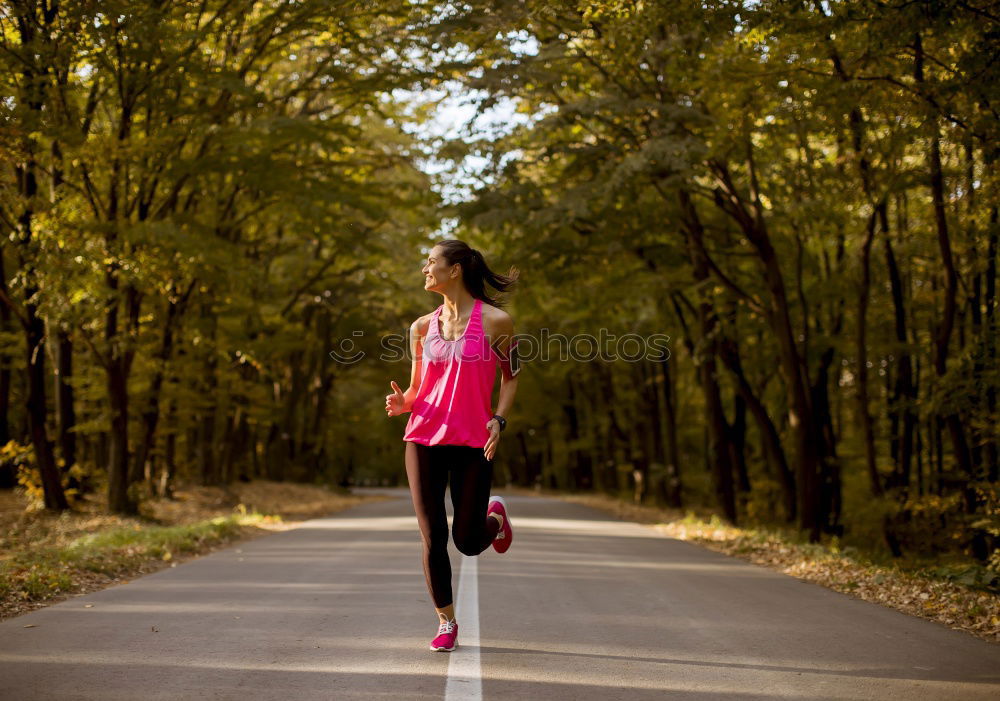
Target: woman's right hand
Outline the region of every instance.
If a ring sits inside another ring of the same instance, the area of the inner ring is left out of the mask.
[[[386,395],[386,407],[387,415],[391,417],[404,413],[405,402],[405,398],[403,393],[395,381],[389,381],[394,391],[393,393]]]

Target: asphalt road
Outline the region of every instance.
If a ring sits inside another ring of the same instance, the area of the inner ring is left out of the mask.
[[[389,490],[397,499],[367,504],[198,558],[96,593],[80,596],[0,623],[0,700],[274,699],[602,699],[1000,699],[1000,645],[658,534],[650,527],[620,522],[586,507],[543,498],[507,497],[515,541],[504,556],[490,549],[477,558],[463,556],[451,545],[460,647],[452,654],[427,650],[438,625],[420,565],[420,541],[407,491]]]

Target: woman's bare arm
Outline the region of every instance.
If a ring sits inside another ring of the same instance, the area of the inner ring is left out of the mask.
[[[501,313],[495,325],[495,339],[494,348],[499,356],[502,373],[497,409],[495,413],[507,418],[513,404],[517,388],[519,366],[516,357],[513,320],[507,313]]]
[[[422,342],[428,326],[427,317],[420,317],[411,324],[409,331],[409,338],[410,352],[412,357],[410,386],[404,391],[404,401],[403,412],[410,412],[420,385],[422,354]]]

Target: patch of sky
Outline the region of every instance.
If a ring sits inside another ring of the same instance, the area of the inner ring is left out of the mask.
[[[518,112],[517,98],[501,97],[488,102],[489,94],[483,90],[472,89],[457,79],[421,89],[394,89],[390,98],[404,107],[402,111],[406,119],[401,125],[404,130],[420,139],[424,155],[416,164],[431,177],[433,185],[445,203],[452,204],[472,199],[475,189],[490,186],[490,158],[475,152],[474,146],[461,160],[441,157],[441,150],[447,143],[459,140],[466,144],[485,141],[494,142],[511,133],[514,128],[538,121],[547,111],[533,115]],[[510,43],[510,51],[517,56],[535,55],[538,50],[538,41],[524,29],[503,35]],[[471,58],[465,46],[450,47],[449,51],[437,51],[434,45],[430,56],[407,55],[407,59],[422,63]],[[520,150],[512,150],[497,156],[499,167],[521,156]],[[441,221],[437,234],[445,234],[457,227],[458,221],[445,218]],[[470,69],[468,76],[473,79],[482,78],[484,68],[477,66]]]
[[[460,161],[439,156],[440,150],[447,142],[457,140],[469,144],[485,139],[496,140],[508,134],[514,127],[530,122],[530,116],[517,112],[516,100],[501,98],[489,107],[482,106],[488,94],[481,90],[470,90],[457,81],[447,81],[442,87],[417,91],[397,89],[391,94],[394,100],[407,106],[403,112],[414,119],[402,125],[403,129],[419,138],[423,146],[424,157],[418,160],[418,167],[431,176],[435,187],[446,203],[454,203],[470,199],[475,188],[488,184],[485,171],[490,162],[487,158],[474,152],[466,155]],[[422,121],[416,118],[416,113],[431,107],[430,117]],[[504,158],[510,158],[511,154],[504,154]]]

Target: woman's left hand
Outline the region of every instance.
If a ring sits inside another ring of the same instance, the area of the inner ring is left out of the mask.
[[[487,460],[492,460],[496,450],[496,447],[499,441],[501,431],[499,422],[495,419],[491,419],[487,422],[486,427],[490,432],[491,435],[484,446],[484,454]]]

